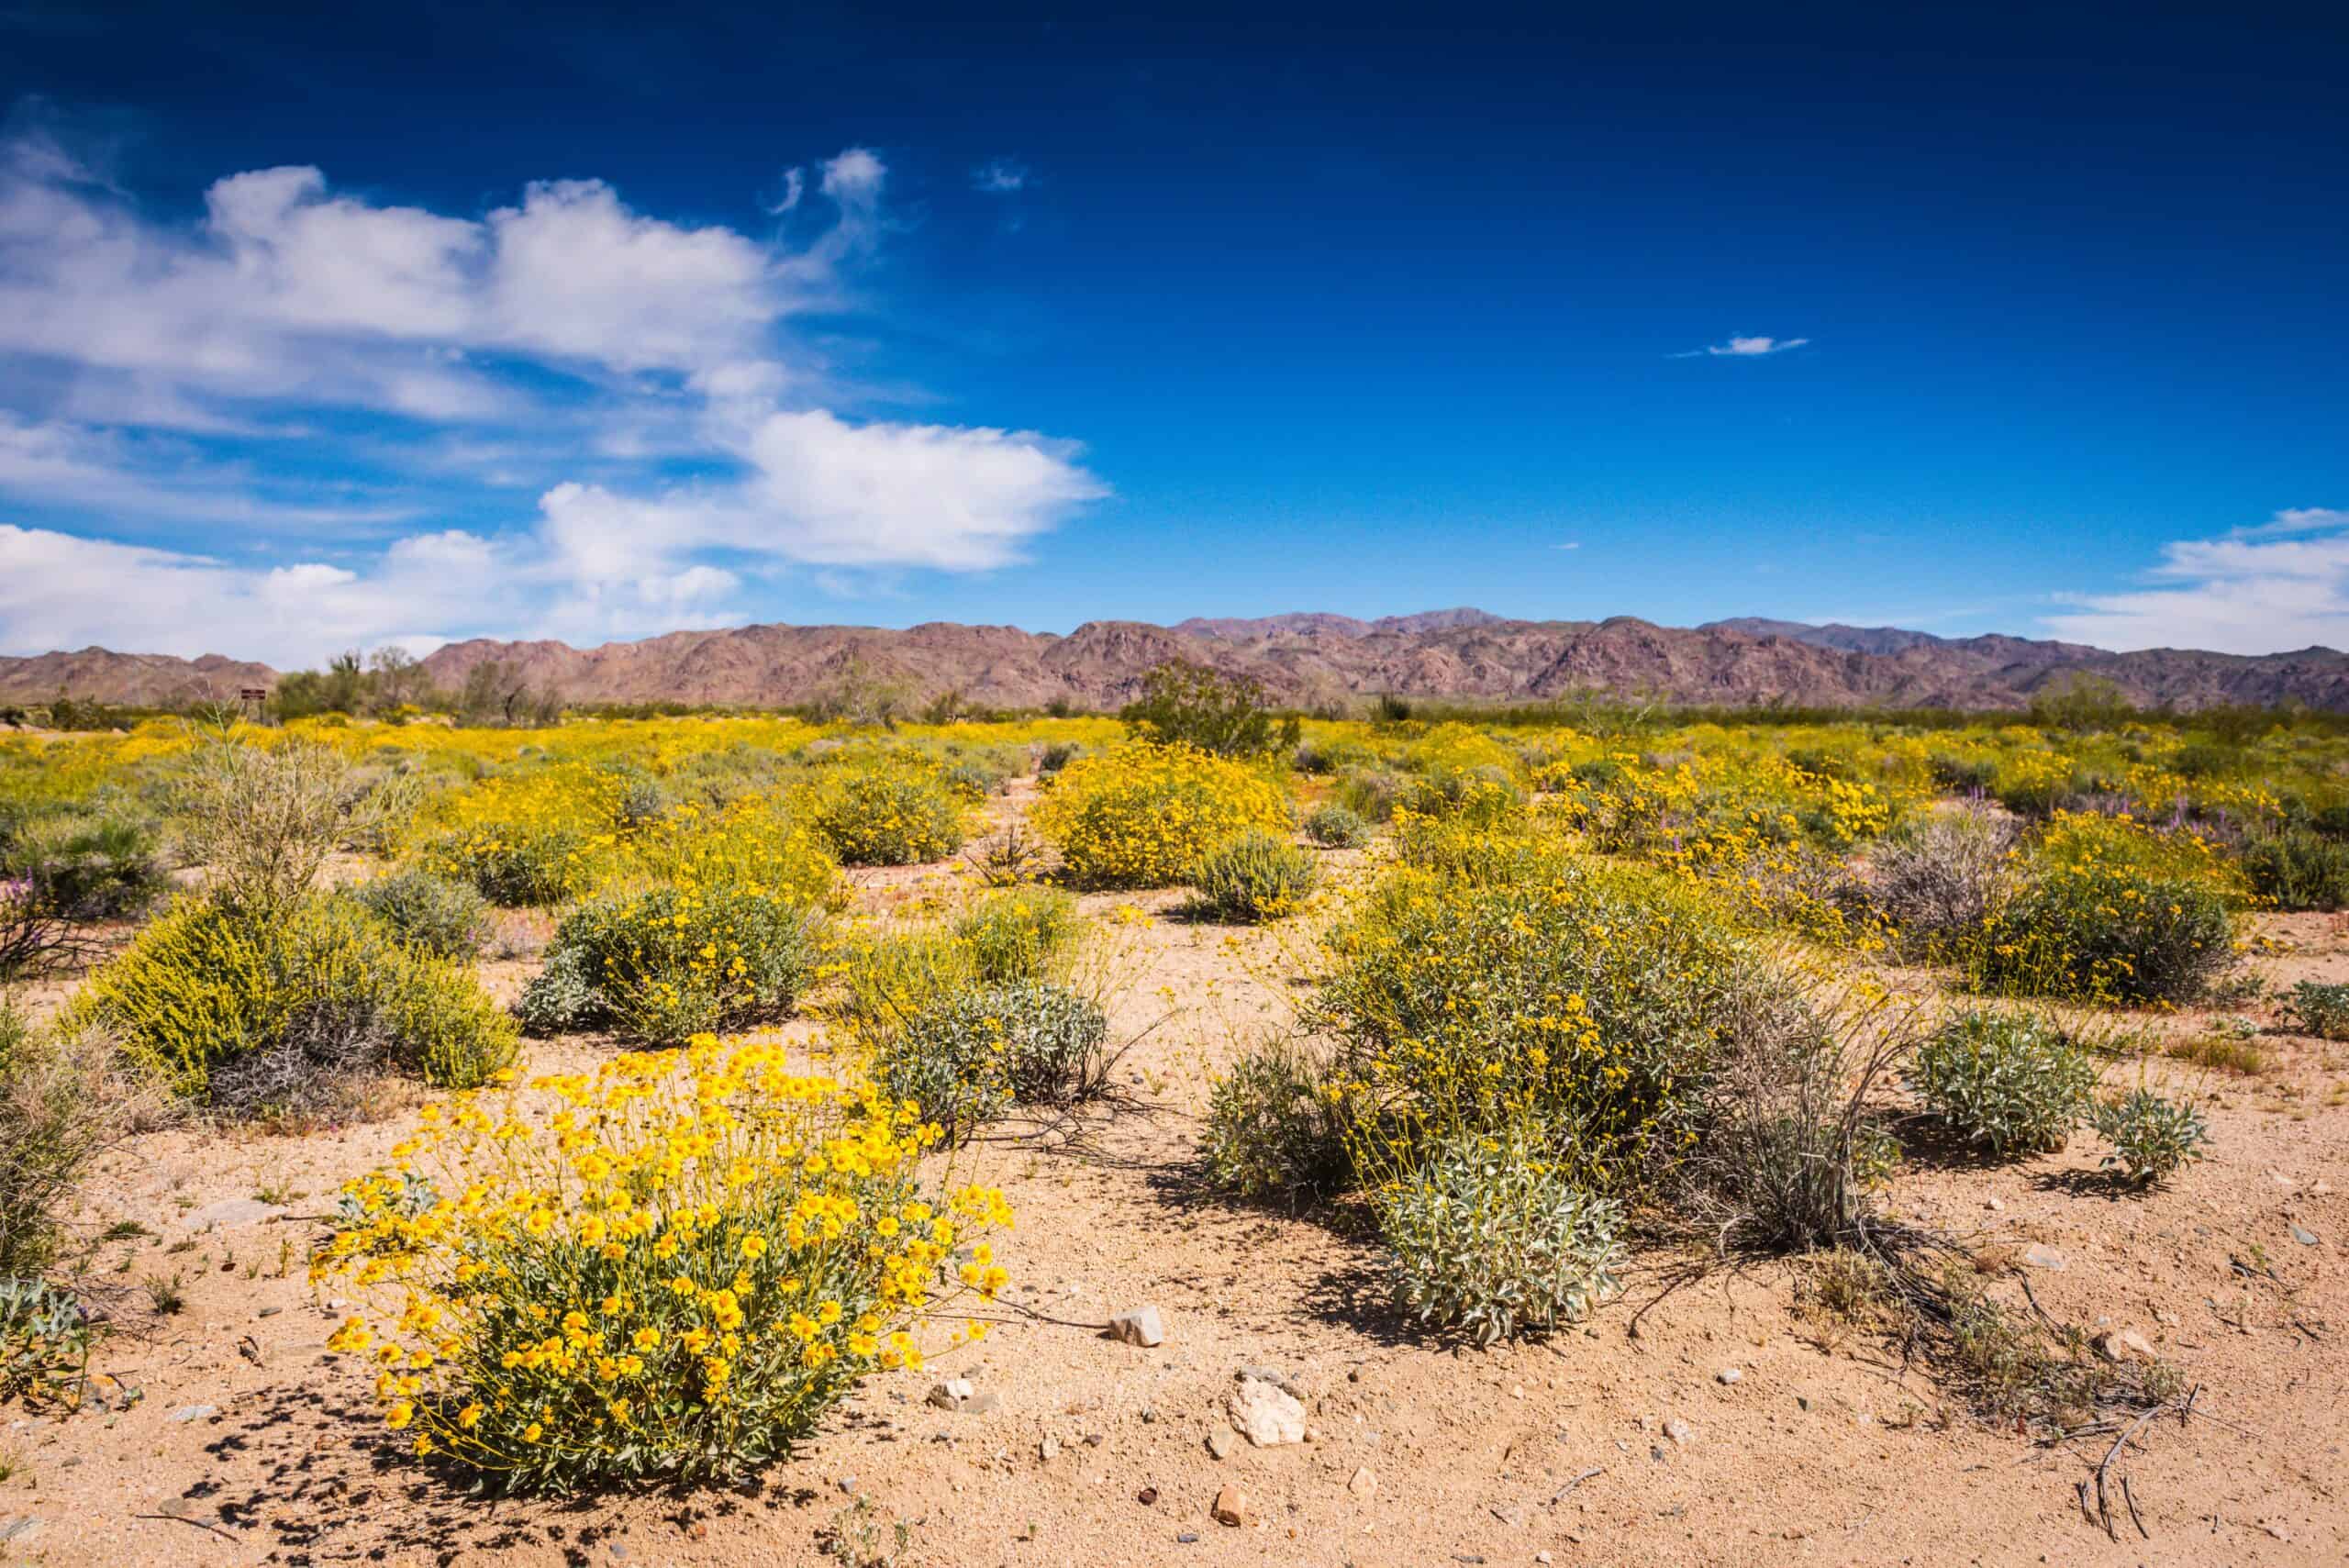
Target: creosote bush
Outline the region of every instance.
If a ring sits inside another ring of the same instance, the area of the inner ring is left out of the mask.
[[[1546,1136],[1510,1129],[1493,1135],[1467,1133],[1434,1144],[1416,1169],[1372,1195],[1398,1307],[1423,1325],[1460,1331],[1479,1346],[1579,1321],[1619,1289],[1620,1207],[1576,1184],[1548,1149]]]
[[[1977,1008],[1960,1013],[1933,1031],[1920,1047],[1909,1072],[1910,1084],[1930,1110],[1972,1140],[2002,1156],[2049,1152],[2062,1148],[2085,1115],[2100,1070],[2093,1057],[2052,1020],[2029,1011]]]
[[[1030,817],[1040,832],[1061,850],[1066,876],[1079,886],[1108,888],[1158,887],[1186,882],[1208,851],[1252,828],[1285,833],[1290,826],[1292,806],[1278,782],[1248,764],[1179,746],[1129,743],[1111,751],[1077,758],[1056,774]]]
[[[489,904],[472,885],[440,877],[421,869],[410,868],[361,885],[353,895],[407,943],[439,958],[463,961],[477,957],[489,933]]]
[[[984,1236],[1012,1218],[996,1189],[927,1187],[918,1164],[930,1136],[918,1114],[862,1081],[793,1073],[782,1044],[698,1038],[683,1051],[621,1055],[589,1075],[557,1075],[431,1107],[392,1165],[345,1188],[351,1213],[314,1264],[313,1282],[356,1292],[365,1305],[329,1340],[330,1351],[372,1361],[384,1421],[419,1457],[439,1456],[501,1491],[563,1492],[613,1482],[727,1480],[787,1453],[859,1380],[875,1369],[922,1364],[921,1331],[962,1294],[991,1299],[1006,1280]],[[973,1320],[952,1332],[954,1343],[982,1337],[985,1325]]]
[[[1196,890],[1191,907],[1199,917],[1230,924],[1252,924],[1275,920],[1296,912],[1319,881],[1319,871],[1310,854],[1286,840],[1252,828],[1205,853],[1192,875]]]
[[[2096,1133],[2111,1147],[2099,1163],[2108,1168],[2118,1166],[2132,1182],[2143,1184],[2157,1184],[2188,1163],[2203,1158],[2209,1137],[2207,1123],[2192,1103],[2169,1098],[2142,1085],[2127,1094],[2098,1103],[2091,1118]]]
[[[1284,1035],[1275,1037],[1241,1057],[1212,1086],[1199,1149],[1212,1178],[1219,1185],[1246,1199],[1279,1196],[1310,1200],[1330,1196],[1344,1189],[1353,1177],[1348,1091],[1329,1053],[1309,1042]]]

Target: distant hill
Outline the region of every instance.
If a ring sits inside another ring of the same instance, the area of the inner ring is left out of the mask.
[[[1461,608],[1367,621],[1327,613],[1187,620],[1171,628],[1130,621],[1090,621],[1065,636],[941,622],[895,630],[840,626],[756,625],[576,649],[562,642],[475,639],[443,646],[422,662],[436,684],[456,689],[473,667],[494,660],[572,700],[785,706],[822,697],[852,679],[894,685],[921,702],[951,690],[988,706],[1040,707],[1057,699],[1085,709],[1111,709],[1131,697],[1149,668],[1177,656],[1253,675],[1286,705],[1346,704],[1383,693],[1496,702],[1548,699],[1597,691],[1727,706],[2022,707],[2051,683],[2082,672],[2109,679],[2136,703],[2188,709],[2231,703],[2349,709],[2349,656],[2325,648],[2254,657],[2176,650],[2114,653],[2074,644],[1998,636],[1947,639],[1915,631],[1742,619],[1675,629],[1625,617],[1598,622],[1511,620]],[[274,681],[268,667],[210,655],[195,661],[92,650],[0,660],[0,701],[39,702],[62,693],[110,701],[160,704],[228,695]]]

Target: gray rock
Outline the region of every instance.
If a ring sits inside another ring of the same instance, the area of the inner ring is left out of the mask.
[[[1716,1373],[1717,1382],[1724,1385],[1732,1385],[1741,1381],[1743,1374],[1741,1369],[1734,1367],[1725,1367]]]
[[[2317,1246],[2320,1242],[2320,1237],[2295,1222],[2289,1225],[2290,1233],[2295,1240],[2304,1246]]]
[[[1226,1460],[1235,1448],[1235,1440],[1230,1431],[1221,1429],[1218,1429],[1210,1431],[1207,1439],[1207,1446],[1212,1457],[1219,1461]]]
[[[2061,1250],[2041,1243],[2033,1243],[2025,1250],[2021,1257],[2022,1263],[2027,1267],[2059,1273],[2067,1267],[2068,1259]]]
[[[1664,1425],[1664,1435],[1676,1446],[1685,1446],[1693,1440],[1694,1433],[1688,1423],[1677,1417],[1665,1421]]]
[[[1154,1347],[1163,1343],[1164,1336],[1161,1315],[1155,1306],[1146,1305],[1131,1310],[1114,1315],[1109,1320],[1110,1336],[1124,1343],[1143,1348]]]
[[[184,1423],[209,1418],[217,1413],[217,1407],[207,1404],[188,1405],[171,1412],[167,1418],[172,1423]]]
[[[0,1521],[0,1543],[14,1543],[28,1540],[43,1528],[43,1521],[36,1516],[25,1515]]]

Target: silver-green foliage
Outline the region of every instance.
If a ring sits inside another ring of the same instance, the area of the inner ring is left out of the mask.
[[[1017,983],[959,992],[912,1016],[892,1036],[876,1064],[876,1076],[888,1094],[916,1102],[925,1118],[941,1125],[957,1144],[1017,1104],[1068,1105],[1098,1095],[1106,1086],[1108,1065],[1107,1018],[1097,1003],[1066,988],[1047,984]]]
[[[1328,1196],[1343,1188],[1352,1174],[1345,1102],[1339,1073],[1328,1054],[1287,1037],[1277,1037],[1242,1057],[1212,1090],[1199,1150],[1216,1184],[1246,1198]]]
[[[2168,1098],[2142,1086],[2126,1095],[2099,1103],[2091,1119],[2096,1131],[2113,1150],[2099,1161],[2104,1168],[2121,1167],[2132,1183],[2156,1184],[2188,1163],[2203,1158],[2209,1136],[2207,1124],[2193,1103]]]
[[[2099,1070],[2093,1057],[2051,1020],[2030,1012],[1974,1009],[1947,1021],[1921,1044],[1909,1073],[1910,1084],[1931,1110],[1975,1141],[2003,1156],[2060,1150],[2086,1112]]]
[[[1357,848],[1369,839],[1369,826],[1359,814],[1342,804],[1329,802],[1315,808],[1305,819],[1304,828],[1308,838],[1315,844],[1326,848]]]
[[[1319,874],[1311,856],[1290,841],[1252,829],[1208,853],[1194,872],[1195,908],[1202,917],[1228,923],[1259,923],[1294,913],[1315,885]]]
[[[1415,1173],[1380,1191],[1375,1201],[1399,1307],[1425,1325],[1459,1329],[1479,1346],[1578,1321],[1617,1291],[1621,1210],[1618,1203],[1572,1184],[1537,1140],[1514,1133],[1488,1138],[1471,1133],[1437,1144]]]

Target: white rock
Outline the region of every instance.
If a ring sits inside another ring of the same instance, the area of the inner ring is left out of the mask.
[[[1108,1320],[1110,1336],[1127,1344],[1146,1348],[1159,1346],[1164,1338],[1161,1315],[1155,1306],[1146,1305],[1131,1310],[1116,1314]]]
[[[1743,1374],[1741,1369],[1734,1367],[1726,1367],[1720,1370],[1716,1374],[1717,1381],[1723,1385],[1732,1385],[1741,1381]]]
[[[2024,1265],[2031,1268],[2059,1272],[2066,1268],[2068,1260],[2061,1250],[2041,1243],[2032,1243],[2022,1254],[2021,1261]]]
[[[1375,1473],[1367,1468],[1358,1467],[1352,1474],[1347,1484],[1347,1491],[1357,1499],[1368,1499],[1375,1495],[1377,1485]]]
[[[928,1403],[942,1409],[956,1409],[967,1403],[973,1397],[974,1388],[968,1378],[956,1377],[943,1381],[933,1386],[928,1396]]]
[[[1232,1428],[1257,1448],[1302,1442],[1305,1430],[1305,1410],[1300,1401],[1292,1395],[1268,1382],[1251,1376],[1242,1378],[1229,1400],[1228,1410]]]
[[[1665,1421],[1664,1428],[1664,1435],[1677,1446],[1685,1446],[1693,1440],[1693,1430],[1686,1421],[1676,1418]]]

